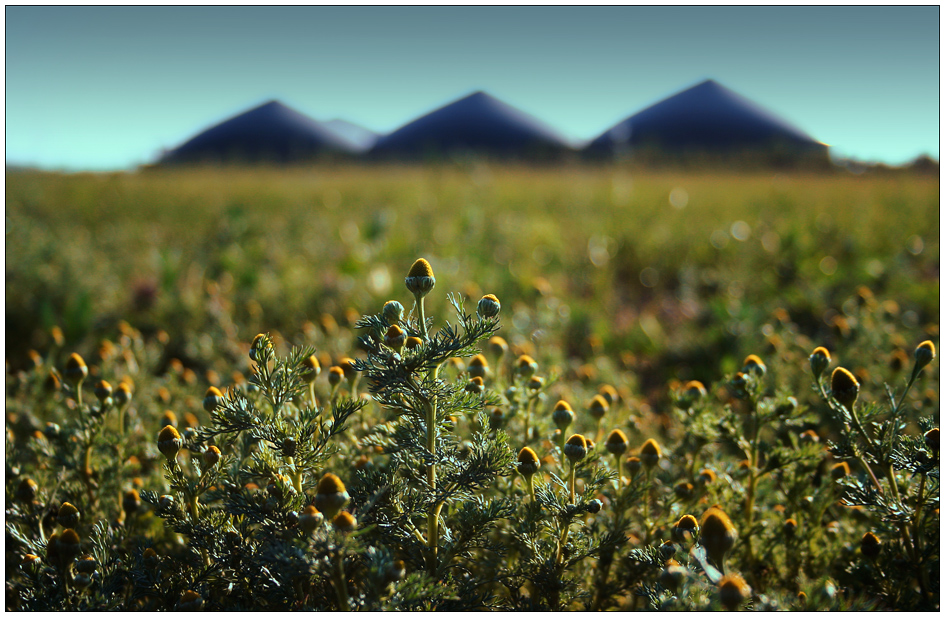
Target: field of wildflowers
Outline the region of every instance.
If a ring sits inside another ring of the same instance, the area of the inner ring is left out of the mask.
[[[183,170],[97,175],[7,171],[6,299],[6,607],[10,610],[613,610],[934,610],[939,608],[939,178],[917,174],[730,174],[579,167],[521,168],[459,162],[445,166]]]

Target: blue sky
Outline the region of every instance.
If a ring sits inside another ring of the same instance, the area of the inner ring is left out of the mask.
[[[743,7],[66,7],[6,7],[6,162],[67,169],[124,169],[153,160],[163,148],[173,148],[207,126],[274,97],[319,120],[342,118],[383,133],[479,88],[539,118],[575,140],[590,139],[640,109],[709,77],[762,105],[831,146],[835,155],[900,164],[925,152],[939,159],[939,6]]]

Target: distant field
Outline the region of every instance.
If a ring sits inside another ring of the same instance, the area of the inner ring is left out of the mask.
[[[917,328],[936,321],[938,313],[939,239],[939,183],[935,177],[902,175],[888,177],[757,174],[747,175],[660,173],[591,168],[528,169],[493,165],[467,167],[331,167],[315,169],[179,171],[100,175],[7,173],[7,358],[16,365],[25,348],[41,346],[49,327],[61,325],[70,341],[89,345],[123,318],[143,327],[167,329],[174,340],[208,329],[206,282],[217,281],[238,335],[244,339],[273,328],[290,337],[325,312],[343,323],[345,310],[366,311],[387,299],[415,257],[426,256],[438,271],[438,290],[496,293],[523,312],[512,324],[516,337],[539,339],[549,355],[588,356],[587,337],[593,334],[609,354],[675,351],[689,358],[702,347],[734,360],[762,339],[752,327],[779,306],[798,316],[807,336],[831,334],[824,311],[838,312],[860,284],[897,301]],[[686,364],[675,370],[686,375],[707,372]]]

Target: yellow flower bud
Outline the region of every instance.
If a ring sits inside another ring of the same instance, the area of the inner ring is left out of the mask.
[[[648,468],[652,468],[657,465],[661,456],[661,449],[658,443],[652,439],[648,439],[641,448],[640,454],[640,458],[643,465]]]
[[[526,477],[530,477],[536,473],[540,467],[540,461],[536,453],[530,447],[526,446],[521,449],[518,455],[517,462],[517,468],[519,473]]]
[[[719,593],[721,602],[726,609],[730,611],[736,611],[746,603],[751,598],[751,589],[742,577],[737,574],[725,575],[718,583]]]
[[[422,298],[428,294],[434,288],[436,281],[431,266],[427,260],[420,258],[414,262],[405,281],[405,285],[410,292],[417,298]]]
[[[858,396],[859,390],[859,384],[856,378],[846,369],[842,367],[837,367],[833,372],[831,378],[831,390],[834,397],[841,405],[851,411]]]

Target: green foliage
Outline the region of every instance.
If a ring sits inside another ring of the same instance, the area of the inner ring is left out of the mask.
[[[927,233],[938,211],[937,184],[921,179],[796,176],[784,178],[641,177],[630,193],[625,170],[388,170],[368,170],[339,169],[320,179],[293,172],[185,172],[105,177],[8,174],[8,344],[5,511],[8,609],[40,611],[493,610],[720,610],[723,578],[740,576],[751,590],[741,607],[757,610],[927,611],[939,608],[939,451],[926,433],[938,427],[938,367],[911,371],[913,344],[937,337],[938,239]],[[438,284],[464,293],[411,299],[390,284],[420,249],[430,253]],[[393,295],[409,309],[396,325],[421,345],[394,349],[384,344],[389,322],[380,308]],[[720,557],[702,516],[715,504],[731,519],[735,541]],[[837,364],[849,368],[860,384],[855,404],[842,406],[831,391],[830,372]],[[86,356],[91,374],[78,385],[65,380],[65,360],[74,350]],[[486,289],[502,300],[501,318],[466,313]],[[813,381],[807,358],[818,344],[837,358]],[[95,398],[96,381],[128,385],[131,400]],[[556,401],[571,403],[575,419],[562,435],[551,418]],[[684,184],[692,199],[683,214],[667,206],[666,192]],[[66,501],[79,511],[76,546],[58,514]],[[481,350],[488,360],[482,387],[470,384],[470,359]],[[633,462],[649,438],[660,446],[655,465]],[[562,449],[571,433],[588,437],[583,458]],[[614,428],[628,436],[629,449],[615,453],[604,438]],[[536,359],[536,382],[516,367],[521,354]],[[733,221],[745,221],[753,232],[745,242],[727,232]],[[676,525],[689,514],[704,528],[687,538]],[[522,447],[535,451],[539,469],[518,467]],[[608,392],[604,418],[593,417],[589,401]],[[502,335],[508,351],[486,342]]]

